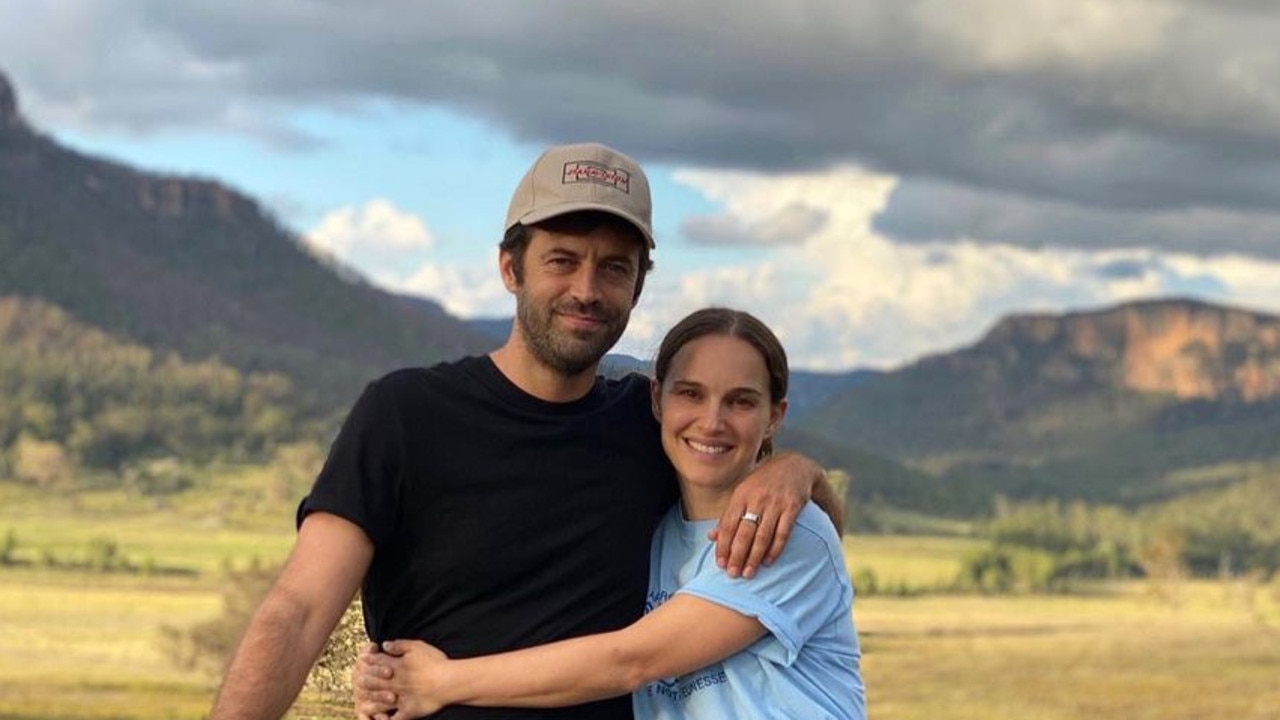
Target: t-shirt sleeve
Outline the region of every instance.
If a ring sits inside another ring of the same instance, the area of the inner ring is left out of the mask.
[[[797,522],[782,554],[773,565],[761,568],[753,579],[733,579],[712,563],[678,591],[706,600],[758,619],[785,649],[785,656],[773,659],[787,666],[794,662],[802,646],[838,612],[852,601],[852,591],[841,559],[839,566],[831,544],[835,536],[825,515],[817,510],[805,523]],[[814,524],[813,517],[826,524],[827,529]]]
[[[345,518],[363,529],[376,547],[383,545],[395,528],[401,477],[401,428],[384,379],[368,385],[349,413],[308,496],[302,500],[297,515],[298,525],[312,512],[327,512]]]

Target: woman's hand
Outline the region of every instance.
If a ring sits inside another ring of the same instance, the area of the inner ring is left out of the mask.
[[[352,670],[351,683],[353,691],[357,720],[388,720],[390,716],[396,712],[396,694],[388,689],[393,673],[393,669],[377,662],[381,654],[376,644],[366,642],[362,646]]]
[[[428,716],[437,712],[452,701],[445,695],[446,684],[441,677],[449,660],[443,652],[424,642],[415,640],[398,640],[384,642],[380,652],[376,645],[368,644],[361,650],[351,675],[357,715],[360,720],[390,720],[392,714],[398,720]]]

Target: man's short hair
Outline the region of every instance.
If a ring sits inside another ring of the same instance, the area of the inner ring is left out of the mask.
[[[517,282],[523,283],[525,254],[531,238],[531,229],[535,227],[552,233],[571,235],[586,235],[602,227],[610,227],[624,236],[633,238],[640,249],[636,281],[632,303],[634,307],[640,297],[646,276],[653,268],[649,243],[635,225],[611,213],[600,211],[582,211],[563,214],[531,225],[518,223],[508,228],[500,245],[500,250],[510,254],[513,260],[512,269]]]

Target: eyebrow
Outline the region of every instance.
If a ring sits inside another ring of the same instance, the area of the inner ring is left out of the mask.
[[[550,257],[559,255],[570,256],[577,258],[583,257],[586,253],[579,251],[578,249],[558,244],[553,244],[544,250],[538,257]],[[598,262],[622,262],[633,268],[638,266],[638,261],[629,252],[619,252],[599,257]]]
[[[727,396],[744,394],[763,397],[767,394],[764,391],[750,386],[741,386],[730,389],[726,394]],[[700,389],[706,386],[702,383],[694,380],[676,379],[670,382],[676,388],[689,388]]]
[[[616,253],[603,256],[599,259],[603,262],[622,262],[630,266],[634,266],[637,265],[637,260],[630,252],[624,252],[622,253]]]

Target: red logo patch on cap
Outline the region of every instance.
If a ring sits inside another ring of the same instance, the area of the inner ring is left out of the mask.
[[[562,180],[563,184],[590,182],[613,187],[629,195],[630,174],[622,168],[612,167],[589,161],[572,161],[564,163]]]

